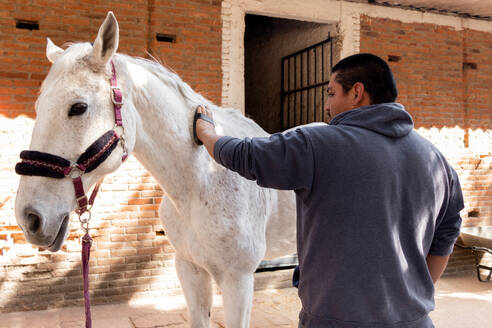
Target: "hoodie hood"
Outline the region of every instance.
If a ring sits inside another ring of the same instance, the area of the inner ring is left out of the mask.
[[[366,106],[344,112],[334,117],[330,124],[331,125],[345,125],[363,128],[389,137],[398,138],[406,136],[413,130],[414,124],[412,118],[409,113],[405,111],[403,105],[396,103],[384,103],[382,104],[378,104]]]

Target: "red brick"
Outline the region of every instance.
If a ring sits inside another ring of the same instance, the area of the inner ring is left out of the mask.
[[[151,198],[132,198],[134,199],[129,199],[128,202],[129,205],[138,205],[149,204],[153,204],[153,199]]]

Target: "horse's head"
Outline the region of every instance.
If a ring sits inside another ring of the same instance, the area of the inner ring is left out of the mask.
[[[115,116],[110,85],[111,71],[111,59],[117,50],[119,35],[118,25],[114,15],[110,12],[101,26],[93,46],[88,43],[73,44],[65,50],[56,46],[48,39],[46,54],[52,65],[42,87],[36,103],[36,119],[27,158],[24,165],[28,165],[22,174],[16,198],[15,209],[18,224],[22,229],[28,242],[47,248],[52,251],[58,251],[68,235],[69,214],[78,205],[70,176],[54,178],[41,174],[31,174],[34,169],[49,171],[51,164],[69,163],[73,168],[82,154],[92,158],[102,147],[92,144],[115,126]],[[80,177],[86,191],[101,177],[117,169],[121,163],[124,150],[121,139],[102,156],[91,163],[92,167]],[[133,124],[123,112],[126,146],[131,151],[135,140]],[[78,167],[69,175],[80,174]],[[118,127],[115,131],[121,136],[123,130]],[[91,145],[92,151],[85,152]],[[66,159],[66,163],[58,158]]]

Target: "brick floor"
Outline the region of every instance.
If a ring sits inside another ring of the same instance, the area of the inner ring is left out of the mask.
[[[436,309],[431,316],[437,328],[489,327],[492,320],[492,283],[479,283],[475,276],[445,277],[439,281],[436,288]],[[93,328],[189,328],[188,317],[184,297],[179,296],[164,296],[160,298],[143,298],[124,304],[100,305],[92,307]],[[255,292],[251,320],[251,328],[267,328],[271,327],[296,328],[300,302],[297,296],[297,290],[292,287],[282,289],[268,289]],[[80,307],[73,307],[41,311],[21,312],[0,314],[0,328],[77,328],[84,327],[84,309]],[[215,295],[212,313],[212,328],[224,328],[224,319],[221,296]]]

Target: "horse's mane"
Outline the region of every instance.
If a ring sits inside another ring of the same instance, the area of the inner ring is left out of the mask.
[[[217,107],[215,105],[200,94],[196,92],[174,72],[168,68],[165,67],[154,58],[150,59],[147,59],[139,57],[135,57],[123,54],[117,54],[118,57],[123,58],[136,64],[142,66],[164,83],[178,91],[182,96],[192,104],[197,105],[202,104],[213,107]]]
[[[221,114],[227,117],[227,122],[232,124],[235,128],[240,127],[246,130],[242,133],[237,136],[264,136],[268,135],[257,123],[241,114],[239,110],[217,106],[197,92],[192,89],[188,84],[181,79],[177,73],[165,67],[159,62],[155,58],[147,59],[139,57],[135,57],[123,54],[117,54],[117,58],[125,61],[129,61],[145,69],[156,77],[165,84],[180,93],[189,104],[190,109],[194,109],[199,105],[205,105],[215,113],[217,114]],[[237,131],[231,130],[230,134]]]

